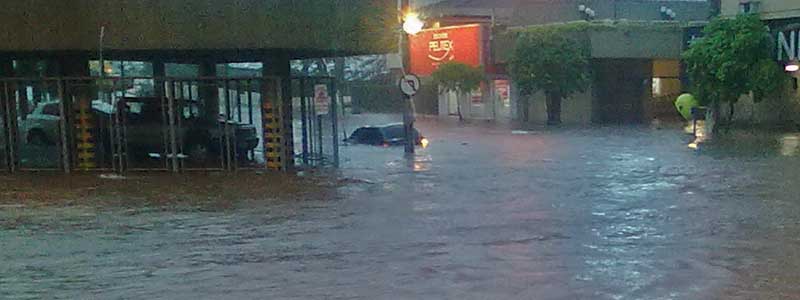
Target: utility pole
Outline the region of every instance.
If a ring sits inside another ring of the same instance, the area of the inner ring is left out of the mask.
[[[99,60],[100,70],[100,77],[101,79],[105,77],[105,62],[103,54],[104,43],[105,33],[105,26],[101,26],[100,29],[98,47]]]
[[[413,155],[415,152],[415,148],[416,140],[414,126],[414,109],[415,111],[413,96],[409,96],[403,93],[404,102],[403,123],[405,138],[405,144],[404,151],[406,155]],[[400,30],[399,52],[402,62],[402,71],[403,75],[408,74],[408,68],[410,63],[408,47],[408,35],[404,30]],[[399,0],[399,11],[400,15],[399,20],[401,25],[402,24],[406,15],[410,12],[410,7],[409,0]]]

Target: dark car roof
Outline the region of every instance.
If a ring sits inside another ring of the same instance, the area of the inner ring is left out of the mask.
[[[374,130],[379,130],[384,134],[391,130],[392,131],[396,130],[401,129],[404,127],[403,123],[390,123],[388,124],[380,125],[376,126],[372,125],[368,126],[363,126],[356,129],[356,131],[361,130],[369,129]],[[418,134],[419,132],[415,127],[415,130]]]

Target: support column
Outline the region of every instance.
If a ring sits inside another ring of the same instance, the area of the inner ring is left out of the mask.
[[[154,89],[156,97],[162,96],[164,91],[164,84],[163,80],[166,76],[166,72],[165,63],[162,61],[152,61],[152,75],[154,78]]]
[[[290,58],[286,52],[262,58],[264,84],[262,86],[262,115],[264,119],[264,139],[265,153],[268,169],[286,171],[293,169],[294,165],[294,160],[292,114]]]
[[[11,95],[12,91],[8,81],[0,82],[0,118],[3,122],[0,122],[0,141],[3,145],[0,155],[0,166],[8,171],[14,171],[16,166],[17,161],[14,156],[15,143],[11,142],[13,137],[11,127],[16,119],[15,112]],[[13,61],[11,58],[3,57],[0,60],[0,77],[13,77]]]
[[[200,80],[198,88],[198,95],[202,105],[202,113],[205,119],[215,122],[217,121],[219,114],[219,93],[217,83],[219,82],[208,80]],[[216,63],[213,61],[207,60],[199,63],[199,77],[217,77],[216,67]]]
[[[92,114],[91,103],[98,90],[84,86],[87,82],[80,80],[60,80],[59,89],[62,91],[58,94],[62,99],[62,125],[63,133],[61,138],[62,142],[62,155],[64,171],[68,173],[74,164],[79,170],[87,171],[96,168],[98,163],[97,154],[99,147],[97,122]],[[61,77],[90,77],[89,59],[88,55],[70,55],[68,56],[60,56],[54,59],[56,73]]]

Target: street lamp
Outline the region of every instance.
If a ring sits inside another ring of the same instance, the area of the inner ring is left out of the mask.
[[[785,71],[790,72],[795,72],[800,71],[800,62],[799,62],[796,60],[792,60],[787,64],[785,66]]]
[[[421,31],[424,27],[424,23],[419,17],[418,13],[407,13],[404,17],[403,28],[404,32],[410,35],[415,35]]]

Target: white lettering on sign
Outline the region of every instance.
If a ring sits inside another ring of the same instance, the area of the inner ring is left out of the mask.
[[[785,55],[788,60],[793,60],[799,58],[800,54],[798,46],[800,37],[800,32],[796,31],[789,31],[787,40],[787,32],[779,32],[777,40],[777,58],[779,61],[783,61]]]
[[[448,33],[433,33],[433,39],[428,44],[428,58],[438,63],[453,60],[455,57],[455,46],[453,41],[449,37]]]

